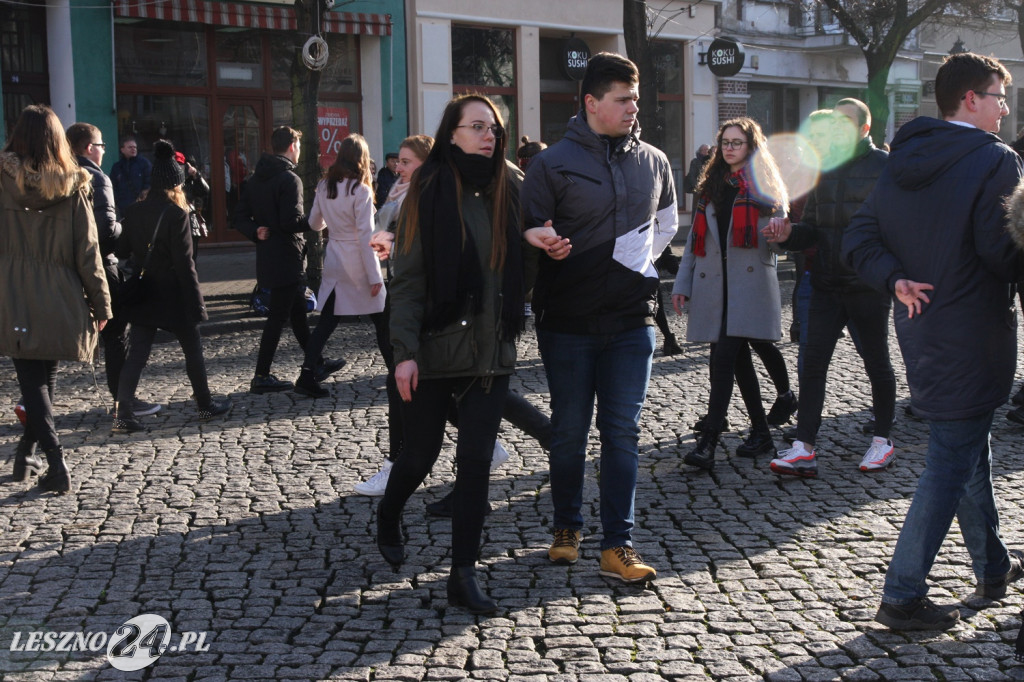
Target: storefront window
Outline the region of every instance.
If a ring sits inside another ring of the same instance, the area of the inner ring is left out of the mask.
[[[115,55],[117,84],[192,86],[207,86],[207,53],[203,29],[178,26],[174,28],[168,27],[166,22],[149,22],[140,24],[115,24]]]
[[[682,190],[682,180],[685,172],[684,143],[684,96],[682,43],[666,41],[655,41],[651,43],[656,72],[658,96],[657,129],[647,139],[661,149],[668,157],[672,170],[677,192],[677,198],[680,208],[684,206],[686,194]]]
[[[112,152],[116,159],[117,149],[120,138],[131,135],[136,137],[141,155],[151,159],[152,145],[158,138],[171,140],[177,150],[194,159],[201,172],[209,179],[211,169],[209,103],[206,97],[198,97],[159,95],[119,95],[117,99],[118,105],[118,140],[108,140],[108,152]]]
[[[259,31],[247,30],[227,32],[227,29],[219,29],[216,34],[216,73],[217,85],[225,87],[263,88],[262,55],[262,42]]]
[[[515,86],[514,71],[515,50],[512,30],[502,29],[490,29],[459,26],[452,26],[452,53],[454,82],[460,85],[506,88]]]

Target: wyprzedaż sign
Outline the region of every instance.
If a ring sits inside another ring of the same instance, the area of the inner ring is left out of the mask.
[[[320,139],[320,164],[323,168],[327,168],[335,162],[341,143],[350,133],[349,124],[349,112],[348,108],[330,107],[318,107],[317,114]]]
[[[582,40],[576,37],[572,37],[564,41],[562,49],[562,64],[564,72],[569,79],[578,81],[582,79],[585,74],[588,61],[590,57],[590,50],[586,43]]]
[[[721,77],[728,77],[736,75],[743,67],[745,56],[742,45],[734,39],[726,37],[718,37],[710,45],[707,55],[707,61],[710,71],[715,75]]]

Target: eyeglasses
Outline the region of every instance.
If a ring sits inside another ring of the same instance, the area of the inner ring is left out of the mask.
[[[974,93],[980,96],[992,96],[996,98],[1000,108],[1007,106],[1007,95],[1000,93],[996,93],[981,91],[973,90]]]
[[[92,142],[90,144],[95,147],[105,148],[107,144],[100,142],[101,143]]]
[[[721,146],[725,149],[738,149],[747,144],[746,140],[721,140]]]
[[[460,125],[454,126],[457,128],[470,128],[478,135],[483,136],[488,129],[497,139],[504,135],[504,129],[500,124],[488,125],[478,122],[473,124]]]

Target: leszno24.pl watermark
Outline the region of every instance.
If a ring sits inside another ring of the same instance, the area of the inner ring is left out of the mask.
[[[9,649],[13,652],[98,652],[106,649],[108,660],[114,668],[124,671],[140,670],[152,664],[166,652],[209,652],[206,632],[185,631],[172,643],[173,633],[167,619],[155,614],[142,614],[127,621],[110,636],[105,632],[71,631],[58,632],[48,631],[19,631],[14,633]]]

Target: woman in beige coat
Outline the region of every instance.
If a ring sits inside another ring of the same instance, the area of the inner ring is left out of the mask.
[[[45,452],[48,469],[38,486],[62,494],[70,489],[69,473],[55,429],[52,406],[58,360],[91,362],[100,330],[112,316],[109,291],[103,268],[90,198],[91,178],[76,162],[56,114],[44,105],[30,105],[21,114],[0,159],[0,355],[12,357],[27,414],[26,432],[15,452],[15,480],[24,480],[28,470],[41,468],[41,462],[34,454],[36,444]]]
[[[329,393],[316,382],[315,369],[327,340],[337,326],[341,316],[369,315],[377,328],[382,324],[386,293],[378,259],[369,243],[374,229],[374,205],[368,146],[361,135],[351,134],[341,142],[337,158],[318,185],[309,218],[310,227],[318,231],[328,228],[328,240],[318,300],[322,315],[305,349],[305,360],[295,387],[296,392],[313,398],[324,397]]]

